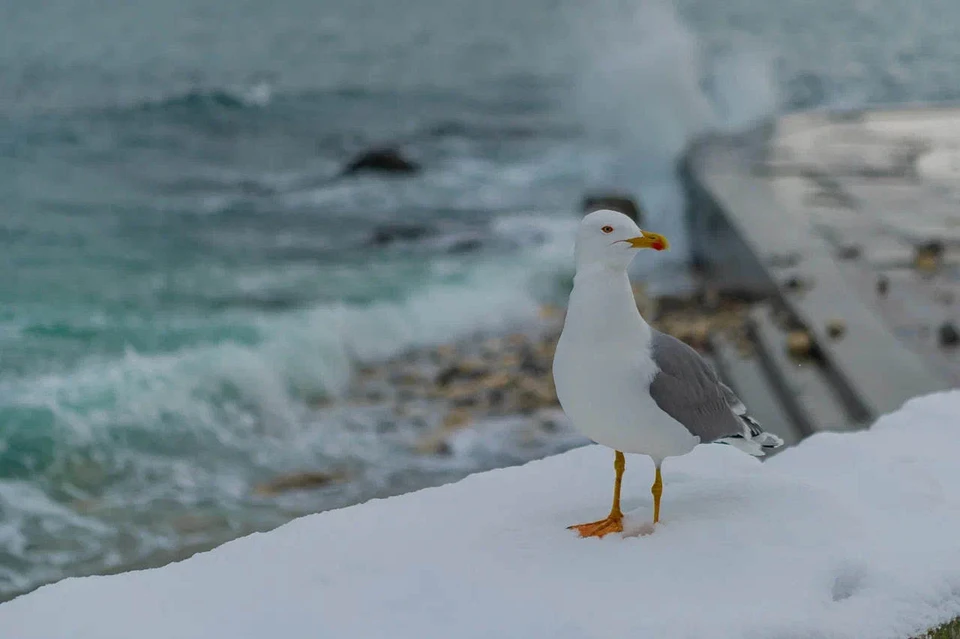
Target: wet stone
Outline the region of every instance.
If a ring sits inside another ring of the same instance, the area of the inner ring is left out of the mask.
[[[342,171],[342,175],[350,175],[365,172],[376,172],[398,174],[413,174],[420,171],[420,166],[414,161],[403,154],[398,148],[388,147],[372,148],[362,152],[349,161]]]
[[[811,335],[806,330],[798,329],[788,332],[786,343],[788,353],[793,357],[799,359],[804,359],[811,356],[813,347],[813,340]]]
[[[915,249],[913,265],[915,269],[923,274],[930,275],[935,273],[941,269],[943,260],[944,248],[942,243],[938,241],[931,241],[918,245]]]
[[[834,339],[838,339],[843,336],[846,331],[846,323],[838,319],[832,319],[827,324],[826,329],[828,336]]]
[[[954,348],[960,345],[960,331],[954,323],[950,322],[945,322],[938,328],[938,340],[941,346],[952,348]]]
[[[447,413],[442,422],[442,428],[447,431],[461,428],[469,424],[472,419],[472,415],[470,411],[464,408],[456,408]]]
[[[878,296],[882,297],[886,297],[889,291],[890,281],[888,276],[882,274],[878,276],[876,283],[876,292]]]
[[[342,472],[306,471],[280,476],[257,485],[253,490],[254,494],[265,496],[274,495],[295,490],[315,489],[326,486],[332,483],[343,481],[347,479],[346,474]]]

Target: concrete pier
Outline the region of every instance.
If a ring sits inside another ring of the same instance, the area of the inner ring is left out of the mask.
[[[788,439],[799,438],[818,430],[854,428],[920,394],[960,386],[960,346],[956,332],[960,325],[960,108],[907,108],[837,113],[815,112],[789,115],[742,134],[710,137],[692,144],[680,166],[688,203],[687,219],[696,263],[710,288],[749,294],[761,300],[750,319],[754,354],[740,357],[723,344],[715,344],[716,364],[748,401],[755,394],[773,421],[788,421]],[[808,338],[809,348],[796,347]]]

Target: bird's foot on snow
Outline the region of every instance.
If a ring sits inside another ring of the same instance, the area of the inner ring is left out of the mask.
[[[602,537],[608,534],[623,532],[623,515],[611,513],[611,515],[600,521],[570,526],[567,529],[578,531],[580,537]]]

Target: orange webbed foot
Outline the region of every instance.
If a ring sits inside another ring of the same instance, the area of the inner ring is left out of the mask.
[[[584,538],[589,537],[597,537],[601,538],[607,534],[623,532],[623,519],[622,515],[616,515],[612,514],[605,519],[594,522],[570,526],[567,529],[578,531],[580,537]]]

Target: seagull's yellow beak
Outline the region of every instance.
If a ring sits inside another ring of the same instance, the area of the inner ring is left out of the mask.
[[[660,251],[669,249],[669,241],[662,235],[646,231],[641,231],[643,235],[624,240],[634,248],[651,248],[655,250]]]

